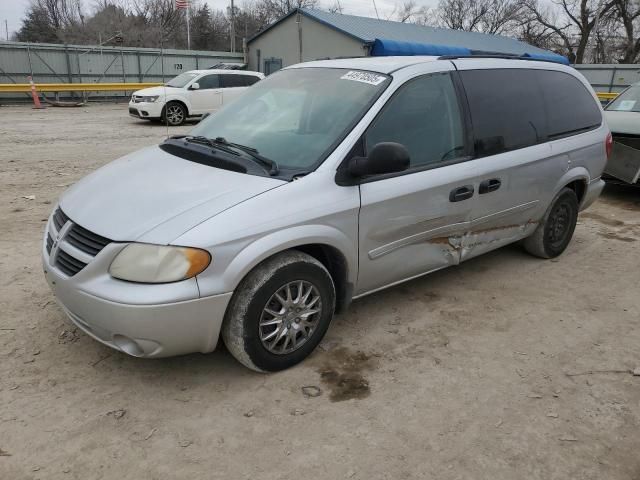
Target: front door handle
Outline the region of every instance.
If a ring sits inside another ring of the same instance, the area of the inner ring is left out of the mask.
[[[451,191],[449,197],[450,202],[455,202],[462,201],[468,199],[472,197],[474,193],[474,189],[473,185],[467,185],[458,187]]]
[[[479,194],[484,194],[492,192],[499,189],[501,185],[500,179],[495,178],[493,179],[486,180],[480,183],[479,188]]]

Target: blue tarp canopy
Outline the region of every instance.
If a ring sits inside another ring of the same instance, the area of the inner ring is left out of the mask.
[[[381,39],[376,39],[370,52],[371,56],[405,56],[420,55],[433,56],[456,55],[471,55],[472,53],[470,49],[463,47],[447,46],[430,44],[413,42],[409,42]]]
[[[464,47],[442,45],[382,39],[375,39],[370,52],[371,56],[412,56],[416,55],[437,56],[457,55],[461,56],[480,55],[505,55],[517,58],[517,55],[495,52],[477,51]],[[569,65],[570,63],[566,57],[550,52],[546,53],[523,53],[521,57],[554,62]]]
[[[535,54],[525,53],[522,57],[527,57],[538,60],[543,60],[548,61],[565,64],[566,65],[570,65],[569,60],[565,57],[561,55],[550,52],[547,54]]]

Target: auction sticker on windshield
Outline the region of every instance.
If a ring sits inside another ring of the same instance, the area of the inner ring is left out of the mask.
[[[372,73],[368,72],[358,71],[350,71],[341,77],[341,79],[356,81],[373,85],[378,85],[384,81],[386,77]]]

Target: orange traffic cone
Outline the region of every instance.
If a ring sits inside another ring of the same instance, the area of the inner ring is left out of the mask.
[[[37,93],[36,87],[31,76],[29,76],[28,79],[31,86],[31,94],[33,99],[34,105],[33,109],[44,109],[47,107],[42,106],[40,102],[39,97]]]

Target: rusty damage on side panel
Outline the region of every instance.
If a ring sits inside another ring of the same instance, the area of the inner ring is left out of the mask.
[[[442,237],[435,237],[427,240],[427,243],[445,245],[456,251],[465,250],[467,253],[478,246],[491,244],[508,238],[500,235],[493,236],[489,236],[479,239],[477,237],[492,233],[517,229],[522,232],[532,225],[536,225],[540,222],[529,219],[526,223],[518,225],[511,225],[474,230],[462,236]],[[472,240],[477,240],[472,243],[466,243],[465,240]]]
[[[427,242],[433,244],[443,244],[450,245],[449,238],[450,237],[433,237],[435,238],[428,239]]]

